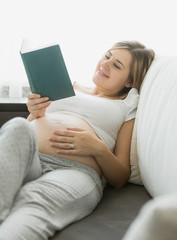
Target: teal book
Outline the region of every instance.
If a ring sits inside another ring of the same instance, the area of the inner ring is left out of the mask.
[[[43,97],[48,97],[52,101],[73,96],[75,95],[75,93],[67,70],[61,50],[59,44],[58,44],[42,48],[25,52],[22,48],[20,52],[24,66],[32,93],[36,93],[41,95]]]

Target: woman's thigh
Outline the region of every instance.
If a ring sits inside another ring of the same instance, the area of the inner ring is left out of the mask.
[[[65,168],[46,173],[38,179],[23,186],[16,199],[11,213],[1,226],[0,231],[0,239],[7,240],[19,240],[23,239],[30,240],[42,240],[47,239],[55,233],[55,231],[59,230],[71,223],[79,220],[91,213],[97,205],[102,197],[101,182],[98,177],[98,183],[88,174],[76,169]]]

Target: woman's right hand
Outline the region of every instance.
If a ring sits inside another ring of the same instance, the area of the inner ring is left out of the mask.
[[[42,97],[38,94],[37,94],[32,93],[28,95],[27,107],[31,117],[29,118],[32,120],[37,118],[44,117],[46,112],[46,108],[51,104],[51,102],[48,97]]]

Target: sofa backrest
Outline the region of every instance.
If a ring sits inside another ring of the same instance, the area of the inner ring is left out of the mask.
[[[153,62],[144,80],[140,93],[140,97],[136,120],[137,142],[137,155],[142,182],[152,197],[173,192],[177,192],[177,57],[164,57],[157,57]]]

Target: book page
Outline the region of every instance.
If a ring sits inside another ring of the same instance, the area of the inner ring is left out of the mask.
[[[52,46],[57,45],[59,44],[56,43],[49,43],[51,44],[36,47],[35,45],[35,48],[33,43],[32,45],[32,42],[24,38],[22,42],[21,48],[20,51],[21,53],[25,53],[41,49]]]

